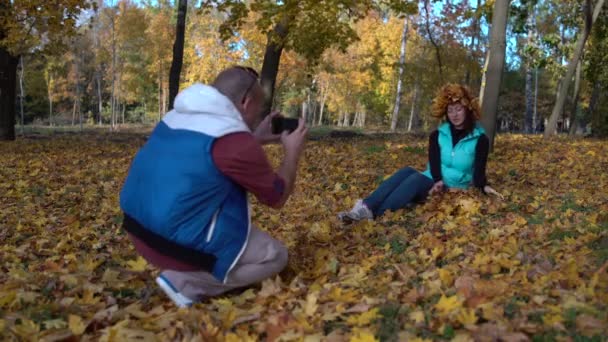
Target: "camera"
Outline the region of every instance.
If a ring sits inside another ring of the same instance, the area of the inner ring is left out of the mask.
[[[286,118],[279,116],[273,118],[271,123],[272,127],[272,134],[280,134],[284,131],[288,131],[290,133],[294,131],[298,127],[299,123],[299,119],[293,118]]]

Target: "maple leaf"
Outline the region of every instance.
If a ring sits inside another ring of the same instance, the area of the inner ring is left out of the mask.
[[[440,314],[448,314],[462,307],[462,301],[456,295],[448,297],[444,296],[443,294],[437,303],[434,307],[438,310]]]
[[[379,311],[377,307],[373,309],[368,311],[360,314],[352,316],[347,319],[347,323],[351,325],[358,326],[363,326],[368,324],[375,320],[378,316]]]
[[[137,272],[141,272],[145,270],[148,264],[144,258],[140,256],[138,256],[136,260],[131,260],[126,262],[127,265],[130,270]]]
[[[318,298],[318,292],[308,293],[306,300],[305,307],[304,305],[305,314],[310,317],[311,316],[317,311],[318,306],[317,302]]]
[[[456,320],[457,318],[458,322],[465,326],[474,324],[477,322],[477,318],[475,312],[475,310],[473,309],[462,308],[458,314],[456,316]]]
[[[77,335],[81,335],[85,330],[86,329],[86,325],[83,321],[81,317],[76,315],[69,315],[68,318],[68,325],[73,334]]]

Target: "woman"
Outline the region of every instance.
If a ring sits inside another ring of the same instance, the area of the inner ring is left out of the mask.
[[[438,93],[433,102],[432,115],[437,118],[445,120],[438,129],[431,133],[429,141],[429,161],[426,171],[419,172],[410,167],[399,170],[384,182],[368,197],[362,200],[358,200],[353,208],[347,212],[343,212],[338,215],[343,222],[350,222],[365,219],[372,219],[381,215],[387,210],[395,210],[411,206],[416,202],[424,201],[429,194],[443,191],[447,188],[466,189],[473,185],[484,192],[503,197],[487,185],[485,172],[489,146],[489,142],[484,130],[478,123],[480,116],[480,109],[477,99],[473,98],[468,88],[457,84],[447,84]]]

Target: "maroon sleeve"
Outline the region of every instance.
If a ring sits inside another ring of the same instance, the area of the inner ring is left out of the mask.
[[[257,141],[252,134],[245,132],[241,132],[231,134],[218,138],[214,144],[212,150],[212,155],[214,163],[223,174],[255,195],[259,201],[267,205],[271,206],[279,202],[282,197],[285,187],[284,180],[274,172],[261,145]]]

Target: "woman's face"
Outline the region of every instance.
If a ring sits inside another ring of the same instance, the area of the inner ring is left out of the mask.
[[[453,103],[448,105],[447,110],[447,114],[449,121],[453,124],[455,128],[460,129],[464,128],[464,125],[466,117],[466,108],[462,104],[458,103]]]

